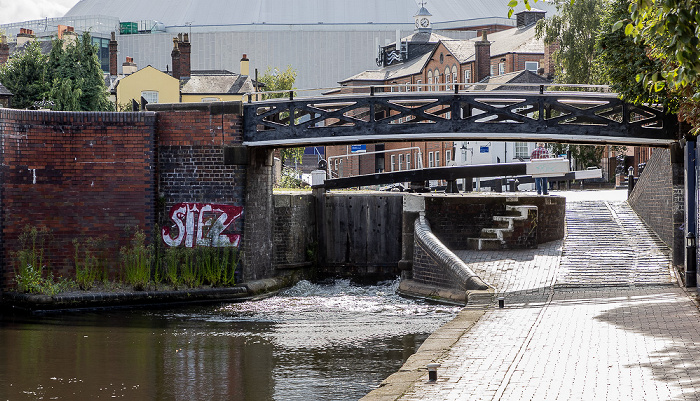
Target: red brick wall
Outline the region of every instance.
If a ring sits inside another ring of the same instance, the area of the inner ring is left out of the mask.
[[[56,275],[72,275],[74,271],[72,239],[77,238],[98,237],[106,234],[109,239],[108,248],[115,252],[129,240],[124,230],[137,226],[150,234],[153,228],[155,203],[154,139],[155,113],[94,113],[23,111],[3,109],[0,113],[0,135],[3,141],[1,194],[2,208],[2,288],[12,284],[13,270],[12,253],[18,249],[18,237],[26,225],[45,226],[51,230],[52,237],[46,249],[46,261]],[[110,267],[114,272],[118,258],[112,258]]]

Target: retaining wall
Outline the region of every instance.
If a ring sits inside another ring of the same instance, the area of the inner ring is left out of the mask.
[[[656,148],[653,152],[651,157],[639,178],[628,200],[630,205],[644,222],[649,226],[672,251],[674,265],[681,266],[684,262],[684,232],[682,228],[684,221],[684,183],[683,156],[680,149],[670,149]]]
[[[74,275],[72,239],[107,235],[107,250],[116,253],[119,247],[128,241],[127,229],[137,226],[150,234],[155,223],[155,181],[154,156],[155,113],[92,113],[27,111],[0,109],[0,137],[2,141],[2,174],[0,188],[2,232],[1,243],[2,288],[11,284],[14,273],[13,253],[19,249],[19,238],[26,225],[47,227],[53,235],[47,239],[45,260],[56,275]]]

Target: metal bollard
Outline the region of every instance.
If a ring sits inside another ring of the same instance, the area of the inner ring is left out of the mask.
[[[439,363],[431,363],[427,365],[427,367],[429,375],[429,382],[435,382],[437,379],[437,368],[441,366]]]

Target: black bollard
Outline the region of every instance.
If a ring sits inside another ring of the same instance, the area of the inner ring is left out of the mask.
[[[429,375],[429,382],[436,382],[437,378],[437,368],[441,366],[439,363],[431,363],[427,365],[427,367]]]

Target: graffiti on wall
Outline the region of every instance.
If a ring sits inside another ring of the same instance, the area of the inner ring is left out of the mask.
[[[182,245],[186,247],[201,246],[223,247],[238,246],[240,241],[240,234],[227,233],[226,231],[236,219],[242,216],[243,208],[237,206],[203,203],[178,203],[171,208],[169,215],[174,225],[170,227],[162,227],[162,238],[167,245],[173,247]],[[176,229],[175,237],[173,237],[172,229]]]

